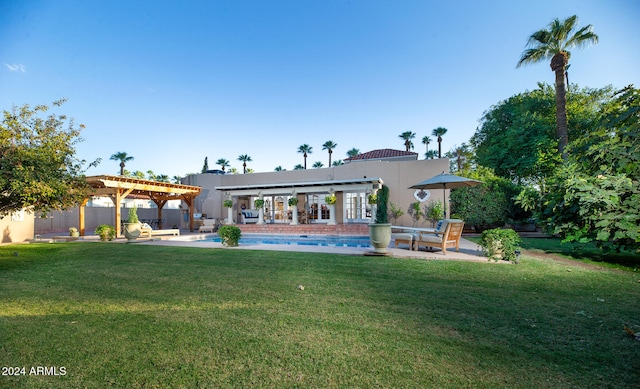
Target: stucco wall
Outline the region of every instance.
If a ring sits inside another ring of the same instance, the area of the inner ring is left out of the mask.
[[[183,179],[183,184],[201,186],[202,190],[199,196],[193,201],[197,212],[205,213],[209,217],[223,219],[227,217],[227,210],[222,207],[223,193],[215,188],[222,186],[231,186],[318,181],[345,180],[365,177],[370,178],[381,178],[390,190],[390,201],[398,205],[406,214],[399,219],[396,224],[409,226],[413,225],[413,221],[406,213],[410,204],[417,201],[414,195],[415,190],[408,189],[408,187],[448,170],[450,160],[444,159],[401,161],[366,161],[327,168],[230,175],[202,174],[193,175]],[[437,200],[444,201],[443,190],[431,190],[429,199],[421,204],[425,204],[430,200]],[[418,225],[427,226],[429,222],[422,222]]]
[[[23,242],[29,239],[34,239],[34,214],[22,211],[0,219],[0,228],[2,231],[2,239],[1,243],[12,243]]]

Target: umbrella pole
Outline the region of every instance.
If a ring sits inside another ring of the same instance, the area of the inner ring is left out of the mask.
[[[443,184],[443,194],[444,212],[444,217],[446,220],[447,216],[447,204],[446,189],[446,185]]]

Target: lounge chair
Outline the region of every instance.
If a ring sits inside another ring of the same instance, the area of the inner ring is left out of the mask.
[[[153,236],[162,235],[174,235],[176,236],[181,235],[179,229],[162,229],[154,230],[150,225],[146,223],[142,223],[140,237],[147,237],[149,238]]]
[[[440,248],[445,256],[447,247],[455,247],[457,252],[459,252],[459,243],[464,225],[464,221],[457,219],[445,219],[439,229],[440,232],[433,233],[427,232],[420,232],[417,236],[414,242],[414,250],[418,251],[420,246],[435,248]]]
[[[217,219],[213,218],[214,219],[204,219],[202,220],[203,224],[199,227],[198,232],[202,233],[204,232],[208,232],[213,233],[215,229],[216,225]]]

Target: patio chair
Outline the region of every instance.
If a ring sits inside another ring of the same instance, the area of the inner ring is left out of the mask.
[[[457,219],[445,219],[442,224],[439,230],[443,232],[429,233],[431,232],[420,232],[414,242],[414,250],[417,251],[421,245],[422,246],[433,248],[440,248],[445,256],[447,247],[455,247],[457,252],[459,252],[459,243],[464,225],[464,221]]]

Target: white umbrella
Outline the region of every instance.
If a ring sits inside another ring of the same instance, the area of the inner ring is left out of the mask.
[[[450,189],[466,187],[472,187],[480,184],[483,182],[475,180],[443,172],[440,174],[412,186],[408,189],[436,189],[443,188],[443,195],[445,203],[445,219],[446,217],[446,189]]]

